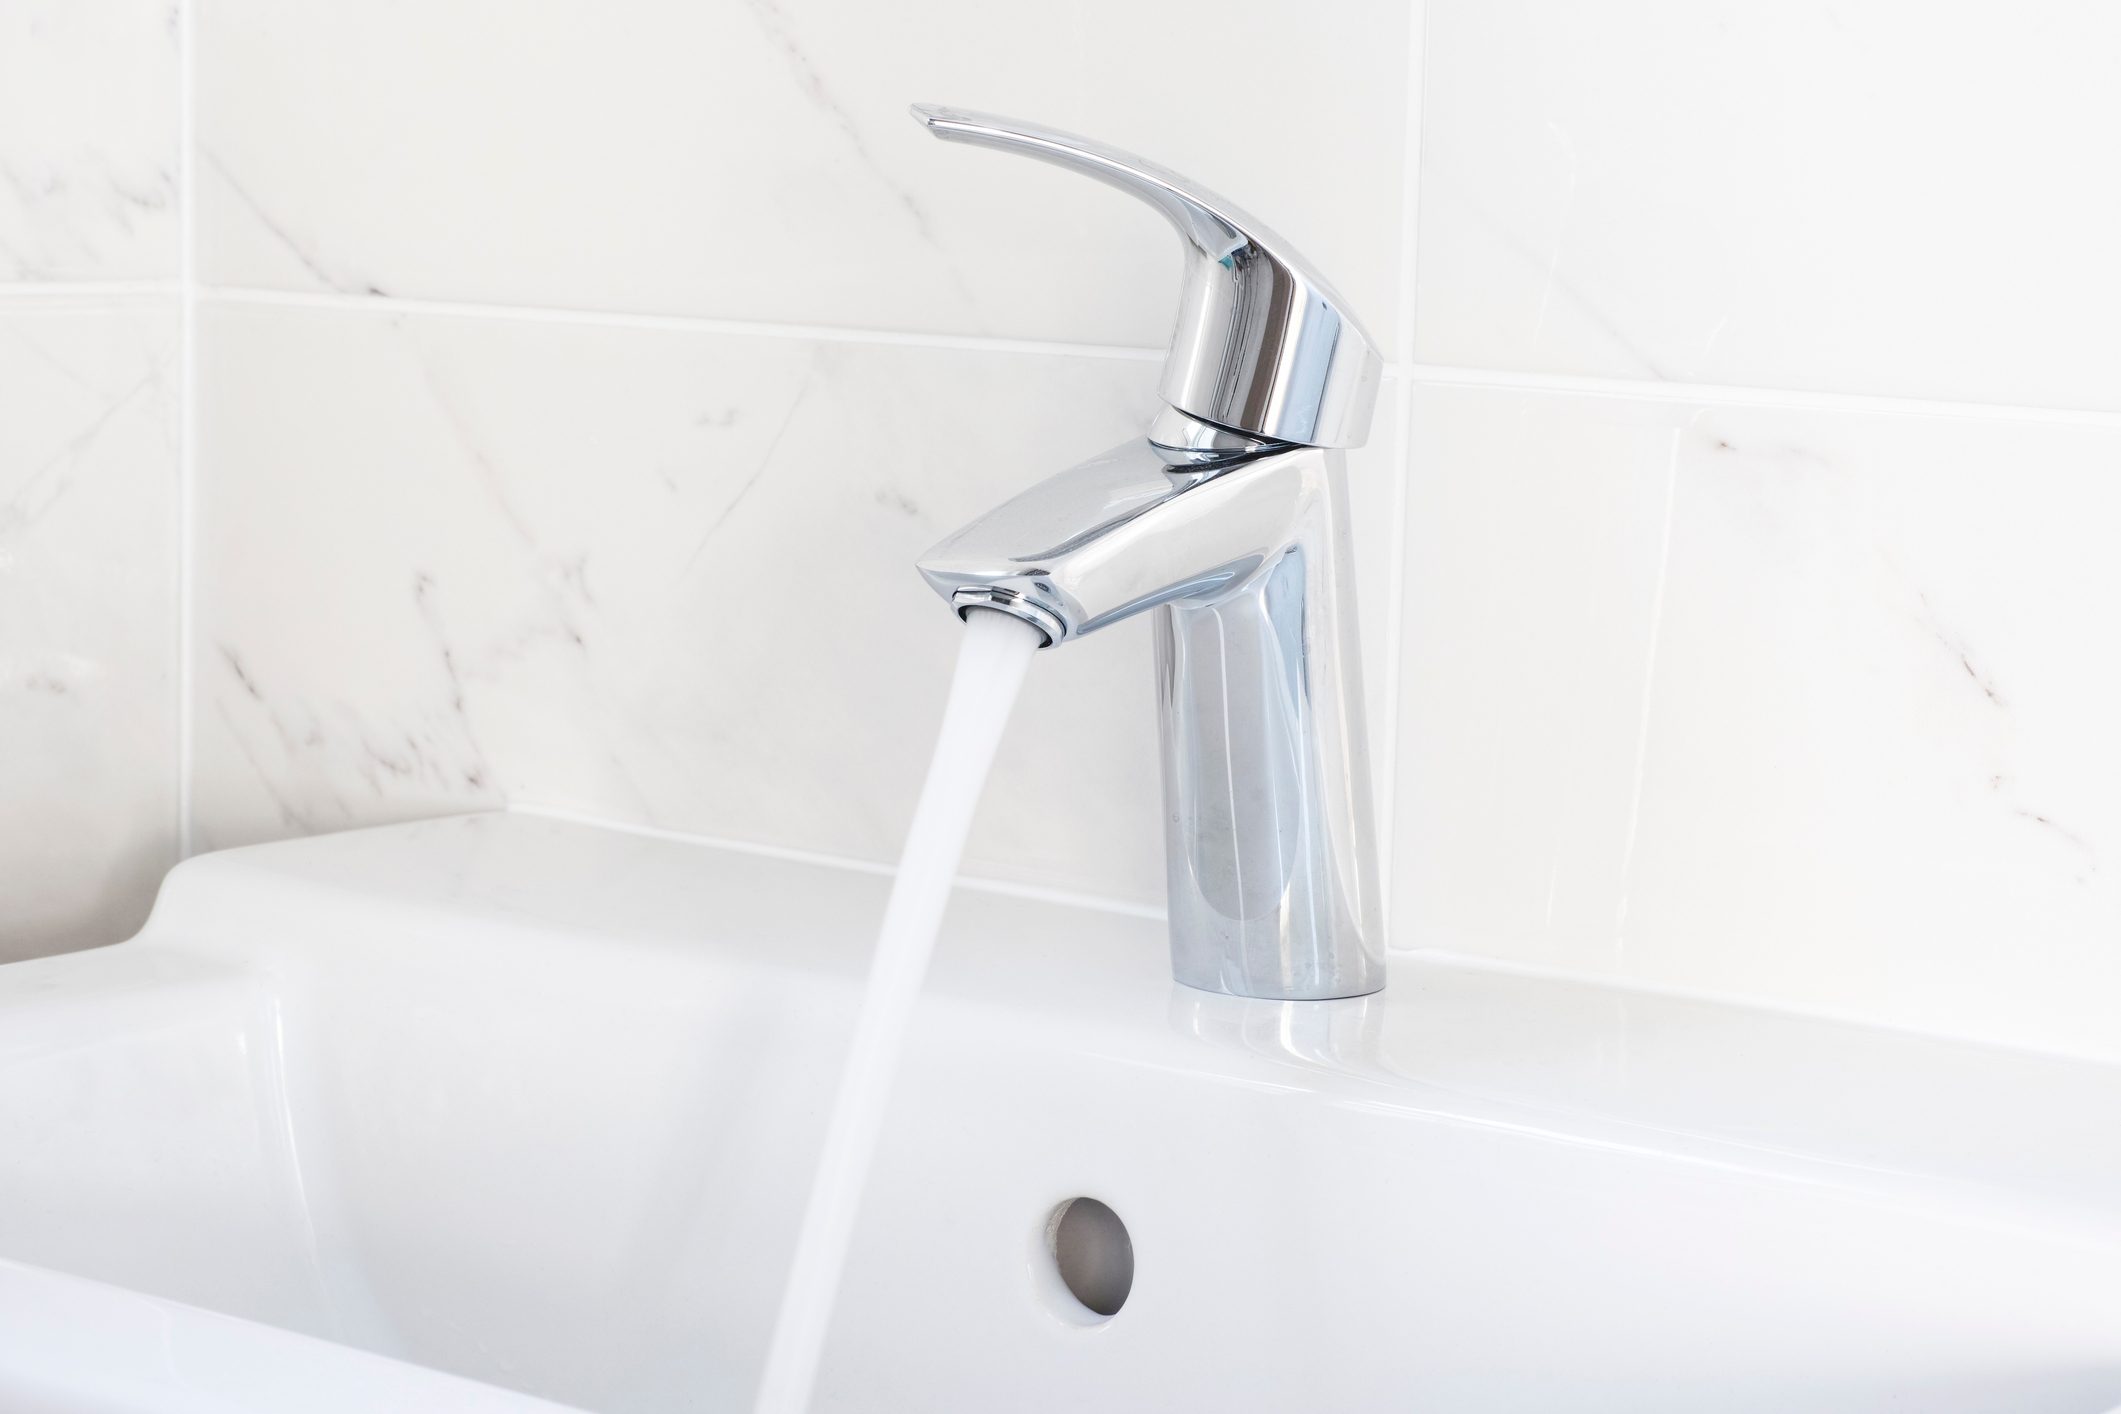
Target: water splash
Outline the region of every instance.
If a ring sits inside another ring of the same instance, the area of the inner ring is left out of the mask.
[[[938,741],[886,908],[859,1016],[836,1098],[754,1408],[755,1414],[801,1414],[808,1407],[847,1251],[905,1036],[981,791],[1028,664],[1044,639],[1031,627],[997,611],[973,610],[966,617],[966,630]]]

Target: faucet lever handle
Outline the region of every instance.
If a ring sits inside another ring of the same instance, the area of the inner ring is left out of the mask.
[[[1192,417],[1264,439],[1322,447],[1356,446],[1366,441],[1382,365],[1376,346],[1326,280],[1284,240],[1233,203],[1182,176],[1124,151],[1036,124],[933,105],[913,105],[912,114],[936,137],[1014,152],[1075,171],[1131,194],[1160,210],[1182,237],[1186,257],[1180,310],[1160,390],[1167,404]]]

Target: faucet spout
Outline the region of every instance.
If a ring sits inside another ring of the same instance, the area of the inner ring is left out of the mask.
[[[1214,597],[1261,567],[1297,519],[1299,501],[1314,490],[1301,478],[1274,474],[1273,453],[1295,449],[1264,442],[1208,455],[1137,438],[1034,486],[945,539],[923,556],[917,567],[930,585],[962,613],[973,607],[999,608],[1039,627],[1051,647],[1166,603]]]

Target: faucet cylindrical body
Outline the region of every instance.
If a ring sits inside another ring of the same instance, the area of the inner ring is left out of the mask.
[[[1378,990],[1384,981],[1370,776],[1358,655],[1344,452],[1255,441],[1221,453],[1196,454],[1134,441],[1037,485],[934,547],[919,565],[932,587],[959,608],[996,607],[1033,623],[1056,645],[1142,612],[1155,612],[1172,954],[1177,980],[1204,989],[1276,999],[1345,998]]]
[[[1302,460],[1277,472],[1311,483],[1289,541],[1243,581],[1209,600],[1178,600],[1156,610],[1156,654],[1172,960],[1176,980],[1205,990],[1284,999],[1344,998],[1377,991],[1384,980],[1368,758],[1352,587],[1340,581],[1351,565],[1343,453],[1301,448],[1276,457]]]

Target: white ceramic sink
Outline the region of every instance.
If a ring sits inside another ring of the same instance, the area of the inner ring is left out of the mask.
[[[958,895],[870,1189],[819,1391],[829,1410],[2096,1411],[2121,1402],[2121,1077],[2113,1069],[1667,998],[1405,961],[1377,999],[1283,1005],[1210,997],[1171,984],[1158,923],[969,891]],[[885,881],[843,870],[496,814],[205,856],[174,873],[143,936],[119,947],[0,968],[0,1408],[59,1411],[254,1409],[745,1410],[756,1378]],[[1130,1226],[1138,1267],[1126,1306],[1099,1322],[1061,1288],[1042,1240],[1050,1210],[1078,1193],[1106,1200]]]

